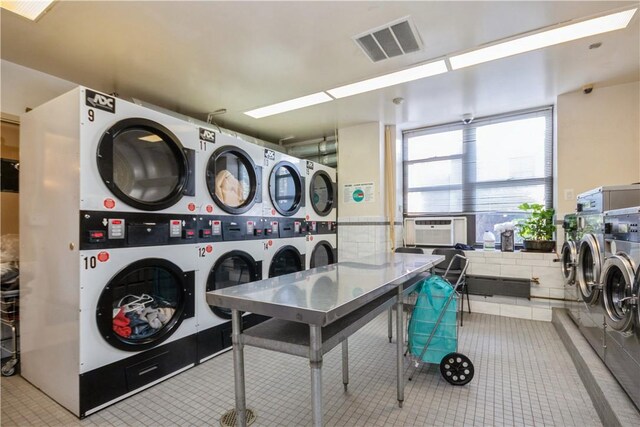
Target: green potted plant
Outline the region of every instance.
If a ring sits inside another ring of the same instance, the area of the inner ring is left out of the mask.
[[[523,203],[518,208],[523,211],[530,212],[529,218],[519,220],[517,226],[520,235],[524,238],[524,250],[533,251],[549,252],[555,249],[556,242],[553,239],[553,234],[556,229],[553,218],[555,213],[554,208],[546,209],[544,205],[533,203]]]

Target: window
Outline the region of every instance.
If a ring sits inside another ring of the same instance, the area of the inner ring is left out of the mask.
[[[404,198],[405,216],[471,215],[475,217],[476,231],[476,242],[480,242],[485,230],[493,231],[493,225],[526,216],[516,207],[525,202],[542,203],[548,207],[552,207],[552,107],[507,114],[477,120],[467,125],[459,123],[405,131],[403,136],[404,168]]]

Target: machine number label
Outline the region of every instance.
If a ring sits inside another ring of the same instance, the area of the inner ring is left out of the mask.
[[[86,270],[91,269],[95,269],[97,265],[97,260],[96,256],[91,256],[89,257],[85,257],[84,260],[84,269]]]
[[[92,122],[95,120],[95,113],[93,109],[88,109],[88,119],[91,123]]]
[[[86,98],[85,98],[87,106],[102,110],[111,113],[115,113],[115,98],[113,97],[101,94],[88,89],[86,89]]]
[[[275,160],[275,150],[265,149],[264,156],[266,160]]]
[[[199,247],[198,250],[198,256],[201,257],[205,257],[206,255],[206,248],[204,247]]]

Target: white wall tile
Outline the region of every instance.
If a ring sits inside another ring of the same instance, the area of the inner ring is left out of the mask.
[[[538,285],[536,285],[532,283],[530,291],[532,297],[538,297],[549,298],[549,288],[545,288]]]
[[[472,312],[495,315],[500,315],[500,305],[495,303],[491,303],[478,301],[473,301],[471,307],[472,305]]]
[[[549,261],[545,260],[532,259],[526,258],[522,258],[517,260],[517,264],[519,265],[540,266],[550,266]]]
[[[527,266],[517,265],[502,265],[500,269],[500,274],[502,277],[525,278],[529,279],[532,277],[531,274],[532,272],[531,267]]]
[[[482,252],[486,258],[498,258],[502,257],[502,252],[498,251],[483,250],[477,252]]]
[[[523,254],[520,252],[500,252],[502,253],[502,257],[506,259],[518,259],[523,258]]]
[[[550,298],[560,299],[564,299],[565,295],[565,290],[560,288],[549,288],[550,296]]]
[[[500,304],[500,316],[519,318],[526,319],[532,319],[532,307],[517,306],[506,304]]]
[[[496,276],[500,276],[501,266],[496,264],[487,264],[482,261],[471,260],[469,264],[469,274],[479,275]]]
[[[522,252],[522,257],[523,259],[534,260],[543,260],[544,258],[544,254],[542,253]]]
[[[531,319],[533,320],[550,322],[552,319],[552,310],[549,308],[539,308],[533,307],[532,310],[532,315]]]

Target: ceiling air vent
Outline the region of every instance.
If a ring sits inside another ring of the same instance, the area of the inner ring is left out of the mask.
[[[374,62],[418,51],[422,48],[420,38],[408,16],[401,19],[353,37],[355,41],[370,59]]]

